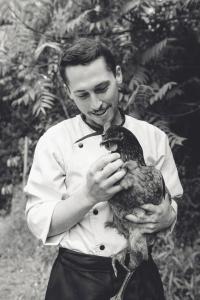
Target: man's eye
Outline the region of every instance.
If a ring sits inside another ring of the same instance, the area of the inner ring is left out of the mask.
[[[88,97],[88,94],[81,94],[76,96],[78,96],[78,98],[85,99]]]
[[[107,91],[108,90],[108,86],[105,87],[96,89],[95,92],[98,93],[103,93]]]

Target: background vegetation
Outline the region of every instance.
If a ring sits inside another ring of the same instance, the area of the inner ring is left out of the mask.
[[[0,248],[2,277],[9,276],[8,285],[2,280],[2,299],[42,299],[54,250],[45,249],[28,234],[23,216],[24,202],[21,191],[18,187],[22,182],[24,165],[25,137],[28,137],[28,168],[30,167],[34,148],[38,138],[48,127],[59,121],[76,114],[77,110],[68,98],[58,72],[59,59],[64,47],[68,47],[75,38],[87,36],[104,41],[113,51],[118,63],[123,67],[124,83],[121,87],[122,106],[126,112],[158,126],[168,134],[184,190],[184,196],[179,205],[178,221],[175,232],[167,241],[158,243],[155,253],[162,275],[168,300],[194,300],[200,298],[200,274],[199,270],[200,250],[200,204],[199,200],[200,188],[200,146],[198,140],[198,128],[200,124],[200,102],[199,98],[200,88],[200,0],[153,0],[148,1],[138,0],[133,1],[123,0],[83,0],[69,1],[61,0],[0,0],[0,163],[0,211],[1,217],[0,228],[6,234],[6,239]],[[24,289],[19,289],[19,284],[22,280],[26,282]],[[34,283],[39,289],[36,295]],[[8,268],[8,260],[12,261]]]

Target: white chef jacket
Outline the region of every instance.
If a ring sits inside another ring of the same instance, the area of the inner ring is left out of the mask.
[[[75,117],[61,122],[47,130],[39,140],[36,147],[32,167],[29,176],[25,191],[28,197],[26,208],[26,214],[28,226],[34,235],[38,238],[42,240],[45,245],[56,245],[84,253],[105,256],[110,256],[117,253],[127,246],[127,240],[113,228],[105,227],[105,222],[112,220],[112,213],[107,202],[102,202],[95,205],[83,218],[83,219],[70,229],[62,233],[52,237],[48,237],[51,220],[54,209],[59,201],[71,201],[72,206],[74,201],[79,201],[78,197],[73,197],[73,195],[83,183],[90,165],[107,152],[105,147],[100,146],[101,138],[101,134],[97,134],[82,118],[80,114]],[[166,134],[156,127],[148,123],[126,115],[125,118],[124,126],[134,133],[143,149],[145,161],[147,165],[153,165],[162,172],[167,187],[173,198],[182,196],[183,191],[180,182],[175,164]],[[174,200],[171,205],[177,212],[177,205]]]

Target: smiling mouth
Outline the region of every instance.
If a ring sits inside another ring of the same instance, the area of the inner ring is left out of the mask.
[[[92,114],[97,116],[101,116],[105,114],[109,108],[108,106],[107,108],[94,112],[92,112]]]

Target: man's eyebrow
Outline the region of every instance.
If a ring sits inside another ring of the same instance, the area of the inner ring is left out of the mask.
[[[108,85],[111,83],[109,82],[111,81],[107,80],[105,81],[104,81],[95,86],[94,89],[97,89],[102,87],[103,86]],[[88,92],[85,90],[78,90],[74,91],[74,93],[79,93]]]

